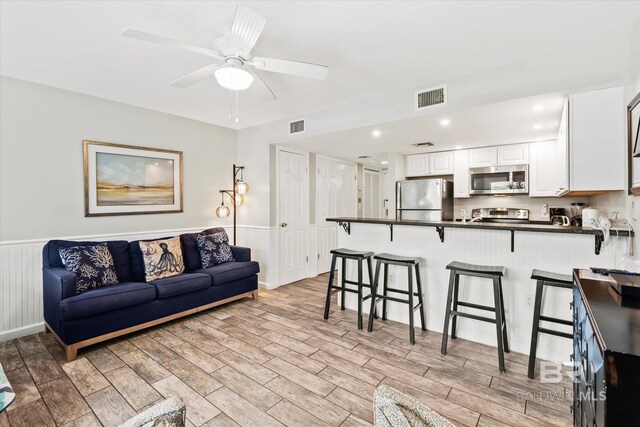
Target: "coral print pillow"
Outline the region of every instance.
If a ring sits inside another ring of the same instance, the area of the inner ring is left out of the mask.
[[[118,284],[118,279],[116,273],[112,256],[105,242],[94,246],[77,246],[59,249],[60,256],[64,265],[65,269],[76,274],[76,295],[91,290]]]
[[[146,281],[148,282],[162,278],[171,276],[183,273],[185,269],[181,245],[179,236],[174,238],[160,240],[139,242],[140,248],[142,252],[144,260]]]
[[[234,260],[230,245],[228,243],[228,237],[225,231],[223,231],[210,234],[198,234],[197,239],[198,246],[201,256],[202,268],[207,268],[226,262],[233,262]]]

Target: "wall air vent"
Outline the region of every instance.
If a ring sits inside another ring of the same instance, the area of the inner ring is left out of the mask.
[[[289,124],[289,134],[292,134],[301,133],[305,131],[305,123],[304,119],[302,119],[297,121],[291,122]]]
[[[367,155],[366,155],[362,155],[357,157],[360,159],[369,159],[372,157]]]
[[[426,147],[433,147],[435,144],[431,142],[419,142],[421,143],[416,143],[412,144],[412,146],[417,148]]]
[[[423,111],[426,109],[432,108],[436,106],[442,106],[447,104],[447,94],[446,85],[442,85],[442,86],[419,90],[415,92],[415,107],[416,111]]]

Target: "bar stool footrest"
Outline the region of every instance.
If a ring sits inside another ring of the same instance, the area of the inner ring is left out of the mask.
[[[495,308],[483,305],[475,304],[467,302],[459,301],[457,303],[458,306],[462,306],[482,310],[488,311],[495,312]]]
[[[456,316],[474,319],[477,320],[495,324],[497,322],[496,319],[494,319],[482,316],[475,315],[458,311],[454,310],[451,310],[450,315],[452,316]],[[504,327],[504,322],[503,325]]]
[[[538,332],[540,333],[544,333],[548,334],[562,337],[567,338],[573,338],[573,334],[571,333],[562,332],[544,328],[538,328]]]
[[[569,326],[573,326],[573,322],[569,320],[555,318],[541,315],[539,318],[540,321],[544,321],[556,323]]]

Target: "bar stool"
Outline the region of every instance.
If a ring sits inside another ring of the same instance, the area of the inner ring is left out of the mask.
[[[376,306],[379,301],[383,301],[382,316],[382,320],[386,320],[386,314],[387,300],[401,303],[408,304],[409,308],[409,336],[411,345],[415,344],[414,321],[414,314],[416,309],[420,309],[421,328],[424,332],[426,329],[419,265],[424,259],[420,257],[406,257],[383,253],[375,256],[374,259],[377,260],[374,286],[372,292],[374,296],[371,301],[371,305],[369,316],[368,330],[370,333],[373,329],[373,322],[376,315]],[[396,265],[408,268],[408,291],[388,287],[388,265]],[[383,287],[382,294],[378,293],[378,288],[381,264],[384,265]],[[405,300],[400,298],[388,296],[387,292],[392,292],[407,295],[408,299]],[[417,292],[413,292],[413,280],[412,269],[415,269]],[[418,296],[418,304],[414,306],[413,300],[414,296]]]
[[[544,286],[572,289],[573,285],[572,276],[568,275],[554,273],[533,269],[531,279],[537,280],[535,299],[532,331],[530,353],[528,367],[528,377],[532,379],[534,378],[538,333],[544,333],[571,339],[573,338],[573,334],[540,327],[539,322],[544,321],[569,326],[573,326],[573,321],[561,319],[541,315],[541,309]]]
[[[337,292],[341,292],[341,310],[345,310],[345,292],[358,293],[358,329],[363,329],[362,316],[362,302],[371,297],[371,293],[363,298],[362,293],[363,288],[368,288],[372,290],[373,275],[372,262],[373,252],[349,250],[351,249],[340,248],[329,251],[332,255],[331,267],[324,312],[324,320],[328,319],[331,300],[331,295]],[[356,260],[358,265],[358,281],[351,281],[346,279],[346,259]],[[334,276],[337,258],[342,258],[342,263],[341,286],[333,285]],[[363,261],[366,260],[370,284],[363,283]],[[356,285],[357,289],[346,288],[346,284]]]
[[[463,317],[496,324],[498,355],[500,372],[505,372],[504,357],[504,352],[509,352],[502,286],[502,278],[506,273],[506,268],[501,266],[489,266],[469,264],[455,261],[447,264],[446,269],[450,270],[450,275],[441,351],[442,355],[446,355],[449,330],[449,321],[452,317],[451,338],[456,339],[456,325],[457,317]],[[461,275],[491,279],[493,283],[494,306],[491,307],[458,300],[459,280]],[[496,315],[495,319],[459,311],[458,306],[494,312]]]

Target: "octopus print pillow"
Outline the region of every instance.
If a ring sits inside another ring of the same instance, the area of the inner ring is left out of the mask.
[[[202,268],[207,268],[226,262],[233,262],[234,260],[230,245],[228,243],[228,237],[225,231],[208,234],[199,234],[197,237],[197,241],[202,263]]]
[[[180,239],[178,236],[168,239],[149,241],[143,241],[139,242],[140,248],[142,252],[145,266],[145,276],[147,282],[183,273],[185,269]]]
[[[91,290],[118,284],[118,279],[116,273],[112,256],[106,243],[102,243],[94,246],[76,246],[59,249],[60,256],[66,270],[73,272],[76,276],[76,295]]]

